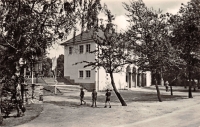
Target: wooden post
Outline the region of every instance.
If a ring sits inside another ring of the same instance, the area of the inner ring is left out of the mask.
[[[55,92],[53,93],[57,94],[57,82],[58,84],[57,79],[57,66],[54,71],[55,79],[55,91],[54,89]]]

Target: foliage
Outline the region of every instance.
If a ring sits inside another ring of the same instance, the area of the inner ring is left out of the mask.
[[[18,76],[23,76],[23,70],[24,66],[19,66],[19,59],[22,58],[28,63],[34,63],[36,59],[33,58],[36,56],[40,57],[45,55],[47,47],[50,47],[54,43],[67,37],[69,33],[73,30],[76,32],[76,25],[81,18],[82,28],[90,28],[94,26],[97,21],[96,15],[101,8],[99,0],[89,1],[91,0],[84,0],[84,4],[81,0],[74,0],[71,2],[59,0],[5,0],[1,0],[0,3],[0,47],[1,51],[0,64],[0,72],[1,76],[5,76],[10,80],[13,75]],[[17,81],[10,86],[12,86],[21,82]]]
[[[180,52],[180,56],[183,60],[184,59],[188,66],[192,67],[193,66],[198,65],[199,61],[199,47],[200,43],[199,41],[200,37],[199,32],[200,34],[200,27],[199,29],[200,23],[199,24],[200,17],[198,14],[200,11],[199,6],[199,1],[192,1],[194,2],[189,2],[188,5],[182,5],[182,7],[180,9],[178,14],[171,17],[170,22],[173,26],[173,32],[171,33],[172,39],[171,37],[171,42],[174,48],[175,46],[176,50],[179,50]]]
[[[3,73],[9,74],[11,75],[15,72],[15,68],[3,69],[8,67],[8,63],[11,64],[17,63],[20,57],[21,57],[28,61],[32,61],[32,55],[38,55],[36,56],[44,55],[46,48],[50,46],[55,42],[60,39],[66,38],[70,32],[71,32],[74,28],[76,32],[76,23],[78,23],[78,20],[82,19],[82,29],[86,28],[85,24],[89,28],[93,26],[97,20],[96,15],[99,11],[96,9],[101,9],[100,0],[90,1],[85,0],[82,5],[82,0],[74,0],[71,2],[64,2],[64,3],[60,0],[54,0],[50,1],[46,0],[33,0],[29,1],[25,0],[15,0],[17,1],[9,0],[5,1],[3,0],[0,4],[0,14],[1,18],[0,23],[1,28],[0,29],[0,38],[1,42],[0,45],[7,47],[4,52],[0,62],[1,62],[1,66]]]
[[[178,58],[177,52],[176,51],[169,42],[169,31],[170,27],[168,23],[169,13],[164,14],[163,15],[161,10],[156,11],[152,8],[148,9],[142,0],[137,0],[139,1],[132,1],[129,5],[125,3],[124,2],[124,7],[128,12],[127,17],[128,15],[129,20],[128,21],[130,24],[130,29],[127,30],[126,35],[127,41],[132,49],[131,51],[132,51],[138,56],[133,59],[132,58],[132,63],[136,64],[139,68],[140,69],[144,71],[146,70],[150,70],[152,74],[153,82],[156,86],[158,98],[160,102],[162,101],[160,95],[159,89],[157,85],[159,80],[162,78],[161,76],[164,70],[166,70],[172,67],[172,66],[176,66],[181,62]]]
[[[43,57],[42,64],[43,74],[45,77],[49,77],[50,75],[51,70],[52,62],[51,58],[47,57],[45,57],[44,59]]]
[[[138,57],[132,62],[136,63],[141,69],[146,70],[150,70],[153,72],[160,72],[160,70],[164,67],[166,68],[171,66],[176,65],[177,59],[176,53],[172,46],[170,45],[169,40],[169,27],[167,23],[168,17],[169,14],[162,14],[160,10],[156,11],[151,8],[151,9],[147,8],[143,2],[143,1],[139,0],[139,1],[132,2],[131,5],[124,3],[124,7],[128,12],[127,16],[129,17],[130,28],[126,33],[127,39],[129,42],[131,47]]]
[[[180,58],[184,59],[185,63],[186,61],[186,67],[185,65],[186,70],[186,74],[187,78],[189,81],[189,98],[192,98],[191,87],[191,78],[194,77],[194,70],[196,70],[197,71],[200,66],[199,67],[200,59],[199,55],[200,51],[199,49],[200,43],[200,21],[200,15],[199,17],[200,9],[200,2],[197,0],[192,0],[190,3],[189,1],[187,5],[182,4],[178,14],[171,17],[170,22],[171,23],[173,27],[173,31],[171,34],[171,43],[175,49],[180,51]]]
[[[73,14],[71,13],[61,14],[58,12],[61,7],[61,3],[58,1],[53,1],[49,2],[44,0],[40,1],[29,1],[21,0],[15,1],[10,0],[6,1],[2,1],[0,13],[1,13],[1,18],[0,22],[1,26],[0,38],[2,40],[0,44],[6,46],[7,50],[4,53],[3,58],[1,58],[2,67],[7,69],[1,69],[5,72],[10,69],[13,72],[7,74],[12,75],[15,70],[6,65],[12,64],[18,62],[20,57],[24,58],[26,60],[31,61],[33,55],[39,56],[44,54],[47,47],[51,46],[52,42],[61,34],[60,32],[63,27],[68,28],[67,26],[73,27]]]

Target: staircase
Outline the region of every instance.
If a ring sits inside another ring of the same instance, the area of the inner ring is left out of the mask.
[[[54,85],[56,83],[54,78],[42,78],[44,82],[48,85]]]
[[[41,78],[36,79],[34,76],[33,81],[33,83],[35,84],[39,84],[44,83],[46,82]],[[31,78],[27,78],[26,81],[27,84],[32,84],[32,80]]]
[[[69,78],[71,77],[68,76],[66,76],[62,78],[58,77],[57,80],[59,82],[63,82],[67,85],[80,85],[76,83],[75,82],[75,81]]]
[[[60,92],[62,93],[73,92],[71,91],[76,92],[74,91],[79,92],[81,87],[78,85],[72,85],[68,82],[69,81],[64,78],[57,78],[58,83],[56,84],[59,86],[56,86],[59,93]],[[47,86],[48,86],[48,85],[52,87],[52,85],[55,85],[56,83],[54,78],[43,78],[43,79],[45,82]],[[44,87],[48,89],[48,91],[54,92],[54,89],[46,87]]]
[[[58,83],[59,82],[63,82],[67,85],[78,86],[78,87],[82,87],[88,91],[92,91],[95,87],[95,85],[90,83],[74,83],[76,82],[72,79],[70,79],[70,76],[66,76],[62,78],[57,78]]]
[[[73,92],[80,92],[80,89],[81,87],[77,85],[62,85],[64,86],[59,85],[59,86],[56,87],[60,90],[60,92],[64,93]]]

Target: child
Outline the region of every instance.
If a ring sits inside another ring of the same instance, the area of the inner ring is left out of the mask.
[[[97,93],[95,89],[93,89],[92,96],[92,103],[91,107],[93,107],[95,103],[95,108],[96,106],[97,108],[96,103],[97,97]]]
[[[107,101],[109,104],[109,108],[111,108],[110,101],[111,92],[107,89],[106,91],[107,91],[105,95],[106,96],[105,107],[104,108],[108,107],[107,106]]]
[[[81,106],[83,101],[85,105],[87,103],[83,100],[84,98],[84,92],[82,87],[80,93],[80,98],[81,104],[80,104]]]
[[[169,82],[167,81],[165,82],[166,92],[168,92]]]

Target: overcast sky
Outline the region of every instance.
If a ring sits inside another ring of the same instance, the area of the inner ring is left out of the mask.
[[[101,0],[101,2],[106,4],[107,5],[109,10],[111,10],[112,14],[116,15],[115,16],[115,20],[114,22],[118,27],[117,26],[118,31],[122,30],[126,30],[126,28],[128,24],[126,21],[126,17],[127,18],[124,14],[128,12],[123,8],[122,3],[123,2],[128,3],[126,4],[130,3],[131,0]],[[176,14],[178,11],[181,5],[181,3],[183,3],[185,4],[191,0],[143,0],[147,7],[151,8],[152,7],[156,10],[161,9],[163,13],[170,12],[168,13]],[[57,56],[59,56],[59,54],[64,54],[64,49],[63,47],[58,45],[54,45],[53,48],[50,49],[48,57],[52,58],[53,57],[56,55]],[[71,38],[73,36],[69,36],[67,40]]]

